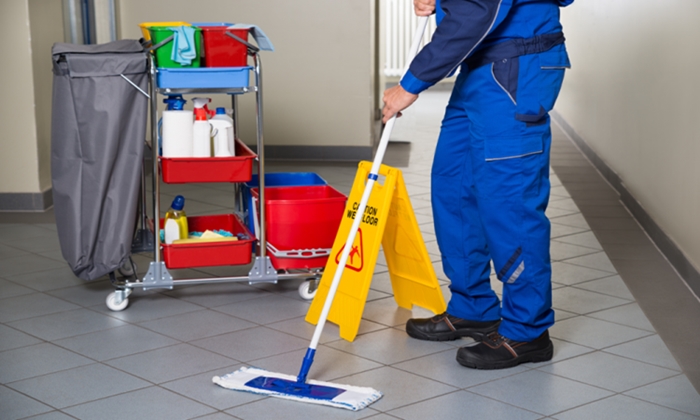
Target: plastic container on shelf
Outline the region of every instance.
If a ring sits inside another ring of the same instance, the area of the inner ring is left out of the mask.
[[[240,38],[245,41],[248,41],[249,29],[227,29],[233,23],[217,22],[200,22],[192,24],[203,31],[203,65],[206,67],[239,67],[247,65],[247,48],[248,47],[226,34],[230,33]]]
[[[234,156],[235,151],[233,125],[233,119],[226,114],[226,109],[222,107],[216,107],[216,113],[209,121],[216,131],[214,138],[214,157],[229,157]]]
[[[191,65],[185,66],[171,59],[175,40],[171,40],[155,50],[155,58],[156,66],[160,68],[199,68],[201,65],[201,29],[195,27],[194,38],[196,56],[192,61]],[[149,26],[148,28],[154,45],[159,43],[174,34],[173,30],[169,29],[173,26]],[[178,27],[183,25],[174,25]],[[188,24],[187,26],[192,26]]]
[[[236,182],[240,183],[250,181],[252,177],[253,162],[257,156],[254,152],[238,139],[236,139],[236,152],[234,157],[184,158],[172,158],[160,157],[162,178],[165,183],[197,183]]]
[[[287,186],[316,186],[327,185],[327,182],[317,173],[265,173],[265,188]],[[255,222],[253,212],[251,211],[253,203],[253,198],[250,189],[259,187],[259,178],[258,174],[253,174],[250,181],[244,184],[242,189],[244,209],[247,216],[246,220],[248,227],[251,232],[255,232]]]
[[[145,41],[151,40],[151,34],[148,27],[166,27],[187,26],[191,26],[193,25],[187,22],[177,21],[173,21],[171,22],[144,22],[139,24],[143,37]]]
[[[187,216],[184,210],[185,198],[181,195],[177,195],[165,215],[164,231],[165,243],[170,244],[175,240],[188,238],[188,234],[189,232]]]
[[[249,87],[251,66],[244,67],[197,68],[159,68],[157,74],[157,86],[160,88],[170,88],[174,89],[183,88],[240,88]]]
[[[188,218],[189,231],[196,231],[217,230],[222,229],[232,233],[239,240],[220,242],[204,242],[198,243],[194,242],[168,245],[162,243],[162,254],[166,267],[173,269],[211,266],[234,265],[244,265],[250,263],[252,259],[252,244],[254,240],[253,236],[239,219],[234,214],[223,214],[225,215],[193,216]],[[163,225],[163,219],[161,219],[161,228]]]
[[[293,251],[298,255],[286,257],[269,252],[273,266],[278,269],[305,268],[317,268],[325,266],[328,254],[320,256],[306,255],[321,250],[331,250],[344,212],[347,197],[329,185],[318,185],[316,186],[265,187],[266,231],[266,240],[281,254],[289,254]],[[259,195],[258,188],[252,188],[251,193],[256,201]]]

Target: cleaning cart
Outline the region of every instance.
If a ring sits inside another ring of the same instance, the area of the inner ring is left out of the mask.
[[[156,23],[142,24],[142,28],[154,44],[148,58],[151,131],[153,209],[150,236],[155,251],[147,272],[142,279],[131,276],[121,279],[111,277],[116,290],[106,298],[107,308],[119,312],[128,306],[130,293],[136,289],[171,289],[175,286],[225,282],[276,283],[282,280],[303,279],[298,291],[303,298],[311,300],[325,265],[325,259],[318,259],[311,264],[288,264],[284,259],[275,266],[270,258],[268,236],[270,229],[268,207],[276,221],[280,219],[274,204],[267,198],[263,136],[263,84],[260,50],[263,46],[256,37],[258,47],[248,42],[246,28],[231,29],[226,23],[192,24],[198,40],[203,34],[204,40],[197,48],[209,46],[209,50],[200,52],[202,60],[196,61],[198,67],[177,65],[170,60],[174,35],[167,32],[172,22],[161,25]],[[231,95],[235,152],[233,157],[163,157],[158,153],[158,95]],[[196,216],[187,217],[190,231],[223,229],[232,233],[239,240],[231,241],[193,242],[164,244],[160,236],[160,180],[169,184],[200,183],[233,183],[236,202],[231,214]],[[255,94],[257,154],[239,140],[237,98],[242,94]],[[247,276],[174,279],[169,270],[207,266],[247,265],[253,263]],[[331,201],[338,209],[336,229],[341,219],[346,197],[341,194],[335,196],[330,186],[322,185],[325,202]],[[222,43],[243,54],[243,60],[237,53],[218,61],[214,55],[227,50]],[[253,166],[258,166],[255,185],[244,185],[253,179]],[[275,222],[280,230],[288,227],[282,222]],[[256,198],[251,209],[250,190]],[[252,66],[247,66],[247,57],[252,58]],[[257,224],[257,229],[249,229],[250,224]],[[289,191],[281,192],[275,194],[295,194]],[[301,252],[297,257],[305,259]],[[246,188],[249,195],[244,198]]]

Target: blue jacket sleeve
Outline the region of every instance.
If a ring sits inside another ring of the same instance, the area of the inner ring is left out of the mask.
[[[441,0],[438,4],[444,13],[444,17],[433,35],[431,42],[426,45],[413,60],[406,75],[402,78],[400,85],[408,92],[417,94],[438,82],[451,73],[505,18],[510,10],[513,0]]]

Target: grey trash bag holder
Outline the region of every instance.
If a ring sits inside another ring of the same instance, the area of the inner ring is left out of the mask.
[[[62,254],[75,275],[85,280],[93,280],[118,269],[129,259],[137,218],[137,211],[149,99],[142,93],[148,89],[148,54],[137,40],[121,40],[99,45],[54,44],[52,49],[53,73],[51,168],[55,217]]]

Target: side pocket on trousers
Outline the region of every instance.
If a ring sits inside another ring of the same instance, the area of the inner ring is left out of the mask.
[[[503,91],[507,94],[514,105],[517,105],[518,76],[519,72],[519,57],[508,59],[504,59],[491,63],[491,72],[495,81]]]

